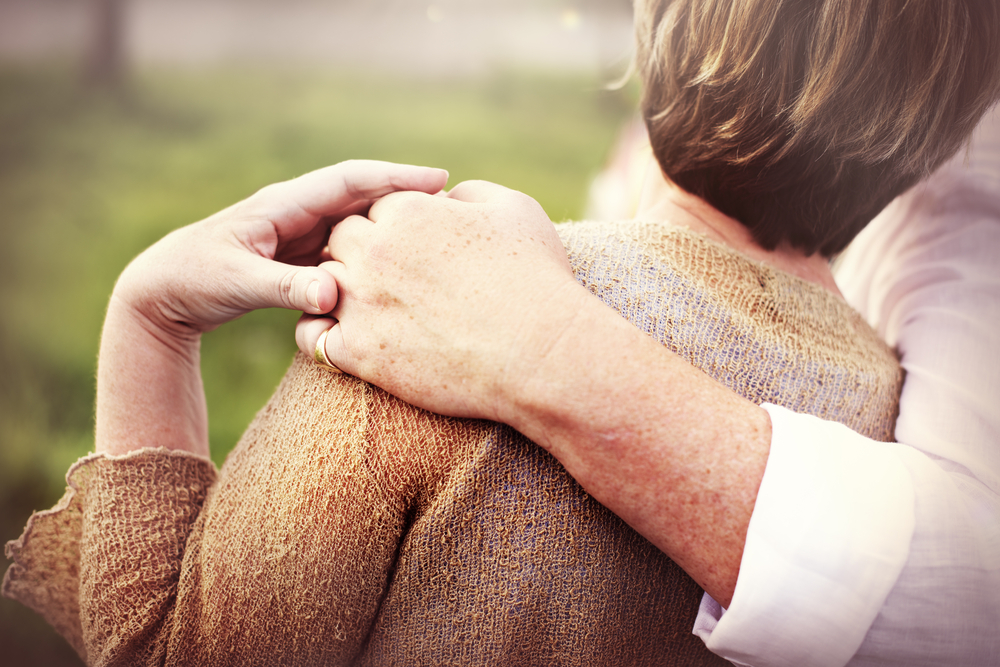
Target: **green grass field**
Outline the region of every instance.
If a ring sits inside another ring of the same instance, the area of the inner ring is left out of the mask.
[[[0,540],[15,539],[31,511],[51,506],[62,493],[64,472],[75,459],[91,451],[96,350],[105,304],[118,274],[133,256],[170,230],[205,217],[273,181],[284,180],[328,164],[359,157],[434,165],[450,170],[451,185],[473,177],[495,181],[534,196],[556,222],[581,215],[589,179],[598,171],[619,127],[635,106],[630,92],[606,92],[597,80],[506,73],[482,80],[419,80],[329,72],[237,70],[202,72],[153,72],[134,77],[127,90],[116,94],[84,90],[66,70],[0,70],[0,307],[3,313],[0,336]],[[257,312],[206,336],[203,347],[203,367],[210,412],[212,456],[220,464],[279,380],[294,353],[293,312]],[[0,600],[0,664],[63,664],[66,650],[18,605]]]

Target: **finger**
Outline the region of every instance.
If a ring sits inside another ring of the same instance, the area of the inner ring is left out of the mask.
[[[363,248],[366,240],[370,234],[374,223],[367,218],[355,215],[349,217],[335,225],[331,231],[328,241],[328,252],[331,259],[341,262],[352,257]]]
[[[304,314],[296,324],[295,335],[296,344],[300,351],[312,358],[315,352],[320,335],[325,331],[333,327],[337,323],[334,318]]]
[[[468,203],[485,203],[516,196],[518,192],[491,182],[479,180],[462,182],[454,187],[448,194],[451,199]]]
[[[486,181],[466,181],[455,186],[448,195],[451,200],[467,203],[474,203],[498,205],[509,214],[516,214],[516,218],[524,220],[537,216],[547,216],[538,202],[526,194]]]
[[[392,192],[407,189],[435,194],[447,183],[448,173],[440,169],[373,161],[349,161],[314,171],[292,180],[268,186],[255,195],[258,205],[273,208],[267,217],[282,218],[297,222],[305,220],[312,224],[322,216],[335,216],[360,202],[369,202]]]
[[[330,312],[336,306],[338,297],[337,281],[330,272],[319,267],[302,267],[285,264],[253,255],[241,255],[242,264],[236,272],[238,276],[234,282],[243,290],[242,299],[247,310],[271,307],[277,307],[317,314]]]
[[[329,329],[324,342],[324,350],[326,354],[326,358],[336,369],[345,374],[354,375],[355,371],[346,352],[346,347],[343,335],[343,328],[339,320]]]
[[[344,373],[353,374],[349,367],[349,361],[345,353],[345,348],[341,325],[337,320],[325,317],[315,317],[303,314],[296,326],[296,344],[300,350],[311,358],[315,358],[322,333],[327,332],[324,342],[324,349],[327,359],[339,370]]]
[[[371,205],[366,217],[376,224],[381,217],[395,213],[399,214],[405,210],[413,214],[417,213],[423,205],[432,200],[439,206],[443,203],[441,198],[431,198],[425,193],[408,191],[391,193],[379,199]]]

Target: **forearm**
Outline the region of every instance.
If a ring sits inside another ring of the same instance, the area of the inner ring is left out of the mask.
[[[560,298],[565,318],[560,335],[544,343],[524,347],[540,351],[520,362],[533,367],[530,371],[519,369],[512,376],[533,378],[527,383],[508,389],[498,409],[502,419],[551,452],[590,493],[678,563],[717,600],[728,604],[735,587],[747,530],[769,451],[770,424],[767,412],[725,388],[639,331],[581,287],[572,298]],[[553,319],[561,315],[550,310]]]
[[[96,416],[96,448],[99,453],[120,454],[144,447],[164,447],[207,456],[209,452],[207,429],[207,410],[200,372],[200,334],[191,330],[186,336],[167,333],[160,329],[116,292],[111,299],[103,329],[98,364]]]

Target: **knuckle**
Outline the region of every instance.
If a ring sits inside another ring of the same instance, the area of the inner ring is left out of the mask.
[[[418,206],[428,196],[422,193],[411,191],[397,191],[387,195],[382,199],[386,199],[396,206],[404,206],[409,208]]]
[[[420,214],[424,211],[423,207],[421,193],[406,191],[398,191],[386,195],[379,200],[378,207],[380,218],[387,216],[398,216],[403,213],[407,214],[400,219],[405,220],[411,216]]]
[[[285,307],[291,307],[294,302],[294,295],[300,281],[296,280],[297,273],[289,269],[281,275],[278,281],[277,288],[279,300],[283,303]]]
[[[539,202],[527,195],[522,195],[522,204],[528,213],[540,216],[547,217],[547,214]]]
[[[268,205],[281,198],[283,183],[272,183],[262,187],[251,195],[234,206],[234,210],[239,213],[252,216],[261,215],[268,209]]]

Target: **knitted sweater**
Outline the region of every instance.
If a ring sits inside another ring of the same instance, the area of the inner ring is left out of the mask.
[[[690,634],[702,591],[678,566],[584,492],[550,455],[504,424],[443,417],[417,409],[354,377],[331,374],[301,355],[219,472],[203,457],[146,448],[121,457],[90,455],[72,466],[66,494],[54,509],[34,514],[20,539],[6,546],[11,565],[2,592],[41,613],[91,665],[725,665]],[[892,352],[847,304],[817,286],[757,263],[695,234],[656,223],[568,224],[559,228],[578,280],[638,327],[731,389],[757,403],[769,402],[843,423],[871,438],[891,440],[902,373]]]

